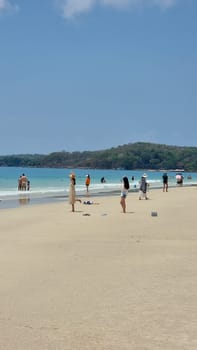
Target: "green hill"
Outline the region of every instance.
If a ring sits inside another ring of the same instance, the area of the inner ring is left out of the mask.
[[[0,156],[0,166],[31,167],[67,168],[80,168],[114,169],[121,168],[130,170],[139,169],[151,169],[155,170],[164,169],[175,169],[180,168],[188,171],[197,172],[197,147],[187,147],[173,146],[150,143],[139,142],[137,143],[131,143],[108,149],[96,151],[70,152],[63,151],[61,152],[54,152],[47,155],[37,154],[31,155],[27,154]]]

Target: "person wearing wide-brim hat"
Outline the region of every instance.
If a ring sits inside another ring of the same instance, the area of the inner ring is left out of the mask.
[[[74,173],[72,173],[68,176],[70,177],[70,181],[69,198],[69,203],[71,204],[72,208],[72,212],[76,211],[75,210],[75,209],[74,205],[76,201],[82,202],[81,201],[81,200],[76,198],[75,186],[76,184],[76,177]]]
[[[148,199],[147,194],[147,190],[148,184],[146,180],[147,176],[146,173],[144,173],[141,178],[140,183],[140,189],[139,200],[141,200],[143,196],[146,200]]]

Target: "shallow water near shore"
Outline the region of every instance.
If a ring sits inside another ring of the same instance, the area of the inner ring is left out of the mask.
[[[149,183],[150,189],[162,188],[162,179],[163,171],[124,170],[120,169],[116,170],[79,169],[24,168],[9,167],[0,167],[0,209],[7,208],[12,208],[23,205],[47,203],[51,202],[66,201],[68,200],[69,187],[69,174],[73,171],[76,175],[76,192],[79,197],[87,196],[85,184],[85,179],[87,174],[90,174],[91,180],[89,191],[89,196],[96,196],[119,193],[120,189],[120,183],[123,176],[128,176],[130,183],[130,191],[139,191],[139,180],[145,171],[147,175],[147,179]],[[18,178],[23,173],[26,175],[30,181],[30,191],[18,191]],[[184,186],[188,186],[197,185],[197,173],[190,173],[184,172]],[[168,172],[169,182],[169,187],[172,187],[176,186],[176,172]],[[106,181],[105,183],[101,183],[101,178],[104,177]]]

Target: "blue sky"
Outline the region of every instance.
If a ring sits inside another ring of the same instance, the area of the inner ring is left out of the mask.
[[[0,154],[37,153],[45,154],[55,151],[77,151],[106,149],[131,142],[141,141],[183,146],[197,146],[196,132],[197,128],[197,39],[197,0],[191,0],[27,0],[0,0],[0,115],[1,121]]]

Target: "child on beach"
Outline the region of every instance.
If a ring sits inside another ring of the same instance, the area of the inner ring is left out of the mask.
[[[126,198],[128,194],[128,191],[130,187],[128,178],[126,176],[124,177],[123,177],[121,185],[121,198],[120,203],[123,210],[123,213],[126,213]]]

